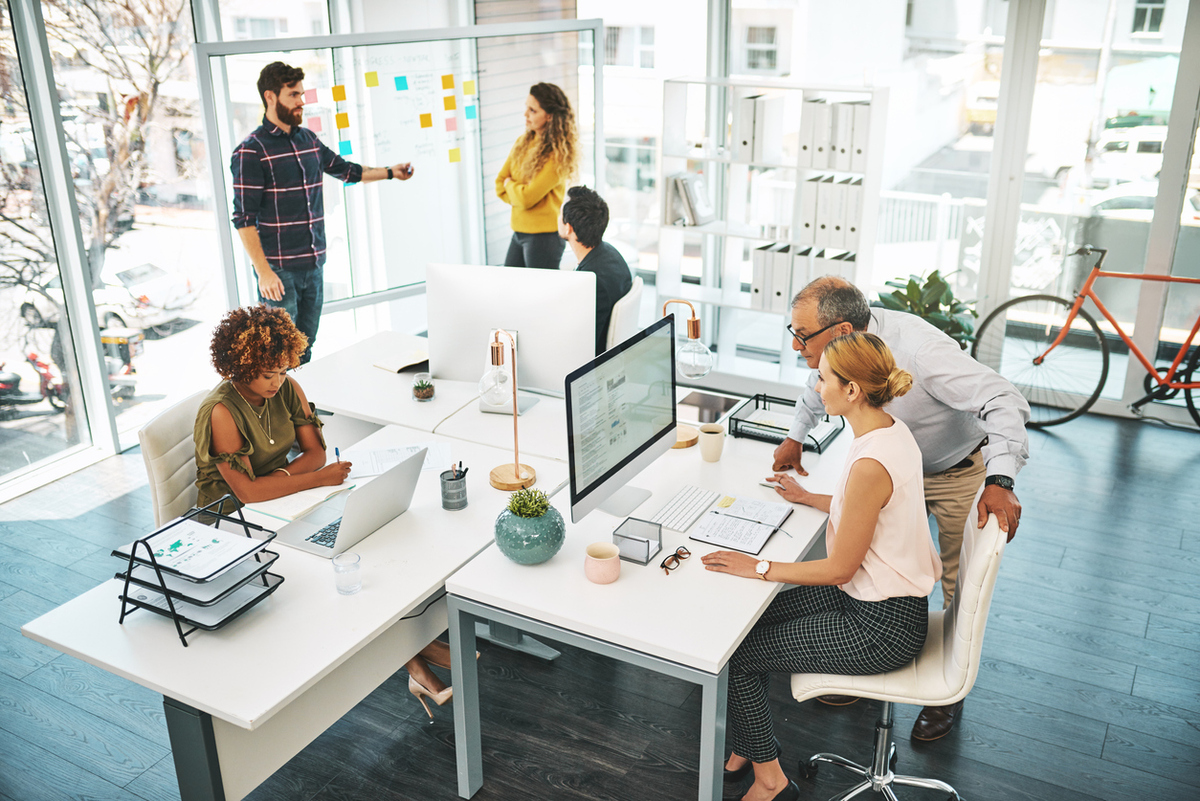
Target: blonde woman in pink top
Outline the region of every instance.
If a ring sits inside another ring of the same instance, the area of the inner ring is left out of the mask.
[[[827,558],[803,563],[766,563],[746,554],[722,550],[702,557],[707,570],[801,586],[779,593],[732,656],[729,664],[728,715],[732,754],[724,767],[726,782],[737,782],[753,770],[754,783],[741,798],[747,801],[792,801],[800,796],[798,788],[782,771],[768,703],[769,673],[815,672],[862,675],[892,671],[910,662],[923,647],[927,630],[927,597],[941,575],[941,563],[930,533],[925,510],[921,453],[907,427],[883,409],[912,386],[911,375],[897,368],[889,348],[874,334],[856,332],[831,340],[820,357],[818,390],[829,414],[844,416],[856,436],[833,496],[809,493],[789,475],[772,476],[781,497],[831,513],[826,536]]]

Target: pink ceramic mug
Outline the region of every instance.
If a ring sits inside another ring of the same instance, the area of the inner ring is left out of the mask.
[[[586,547],[585,568],[585,574],[589,581],[599,584],[609,584],[616,580],[620,573],[620,552],[618,547],[610,542],[595,542]]]

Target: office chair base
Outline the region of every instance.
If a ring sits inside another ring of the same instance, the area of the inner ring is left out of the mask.
[[[874,747],[870,767],[865,767],[838,755],[826,753],[817,753],[807,760],[800,760],[798,772],[804,779],[814,778],[820,763],[827,763],[847,770],[864,779],[836,796],[829,801],[846,801],[868,791],[879,794],[889,801],[899,801],[893,790],[893,785],[909,786],[942,791],[950,801],[962,801],[954,787],[938,780],[893,774],[896,763],[896,748],[891,736],[893,727],[892,702],[883,702],[880,719],[876,724]]]

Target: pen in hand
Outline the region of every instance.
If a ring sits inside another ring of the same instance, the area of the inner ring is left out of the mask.
[[[335,448],[335,458],[338,463],[340,463],[340,449],[336,447]]]

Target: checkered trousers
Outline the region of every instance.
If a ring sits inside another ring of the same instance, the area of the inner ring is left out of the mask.
[[[906,596],[871,602],[854,599],[836,586],[803,586],[779,593],[731,657],[729,668],[728,705],[729,733],[734,753],[756,762],[768,762],[778,757],[768,699],[769,673],[774,672],[812,672],[848,675],[868,675],[891,671],[911,662],[923,647],[927,631],[927,597]]]

